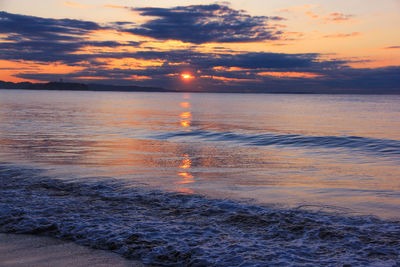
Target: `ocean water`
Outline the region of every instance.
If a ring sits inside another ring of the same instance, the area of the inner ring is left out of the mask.
[[[97,248],[112,250],[129,258],[139,259],[148,264],[176,266],[180,265],[255,266],[275,265],[296,266],[322,265],[335,266],[343,264],[392,266],[400,263],[400,96],[350,95],[199,94],[175,93],[69,92],[9,90],[0,90],[0,231],[49,235]]]

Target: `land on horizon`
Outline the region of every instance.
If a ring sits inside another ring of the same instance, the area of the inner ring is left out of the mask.
[[[44,82],[40,83],[24,82],[15,83],[11,82],[0,81],[0,89],[42,90],[69,91],[104,91],[127,92],[170,92],[201,93],[261,93],[284,94],[400,94],[400,90],[396,90],[387,92],[372,91],[346,90],[348,91],[338,90],[332,90],[328,91],[324,90],[295,90],[297,89],[283,91],[277,90],[254,90],[246,88],[245,90],[241,90],[235,89],[231,90],[227,89],[223,90],[212,90],[204,91],[198,90],[172,89],[157,87],[152,87],[132,85],[122,85],[100,84],[90,84],[71,82],[65,82],[61,81],[55,82]]]

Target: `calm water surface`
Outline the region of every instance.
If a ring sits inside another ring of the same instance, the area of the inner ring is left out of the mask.
[[[390,218],[400,218],[400,96],[331,95],[213,94],[89,92],[72,92],[0,90],[0,159],[2,163],[46,170],[47,175],[63,179],[107,179],[111,177],[136,185],[144,185],[167,191],[178,191],[190,194],[198,193],[215,198],[248,199],[267,204],[272,203],[289,207],[310,206],[345,210],[350,213],[375,215]]]

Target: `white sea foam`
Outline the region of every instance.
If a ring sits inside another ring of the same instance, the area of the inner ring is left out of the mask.
[[[130,258],[139,259],[148,264],[171,266],[263,266],[268,265],[301,266],[321,265],[332,266],[342,265],[361,266],[372,265],[391,266],[400,265],[400,222],[384,220],[372,217],[358,217],[318,211],[310,211],[299,209],[281,209],[227,200],[216,200],[197,195],[191,195],[153,190],[145,187],[130,187],[119,181],[110,179],[106,180],[94,179],[83,181],[60,180],[44,176],[40,170],[34,170],[13,165],[0,165],[0,232],[41,234],[75,241],[80,244],[102,249],[111,250]]]

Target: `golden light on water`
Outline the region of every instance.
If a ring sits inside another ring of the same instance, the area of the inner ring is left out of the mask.
[[[188,172],[192,165],[192,162],[189,155],[187,154],[185,154],[183,160],[182,158],[181,165],[178,167],[182,170],[176,174],[181,177],[181,180],[177,181],[176,184],[181,184],[181,185],[193,183],[194,181],[194,176]],[[185,188],[180,188],[183,189]]]
[[[185,159],[182,160],[182,164],[179,167],[182,169],[187,169],[191,167],[191,161],[188,155],[185,155]]]
[[[192,115],[190,111],[186,112],[183,112],[179,115],[181,119],[180,124],[182,127],[187,128],[191,126],[191,121]]]
[[[181,118],[188,118],[192,117],[191,112],[182,112],[180,115]]]
[[[186,120],[182,121],[181,122],[181,126],[186,128],[191,126],[190,121]]]
[[[181,172],[177,174],[182,177],[182,178],[186,180],[195,178],[189,173],[187,172]],[[195,181],[190,180],[192,181],[181,181],[178,183],[190,183]]]
[[[186,108],[190,108],[191,106],[189,102],[181,102],[180,105],[181,107]]]
[[[186,188],[185,185],[195,182],[194,177],[190,172],[190,168],[192,167],[192,162],[191,158],[189,154],[182,154],[183,158],[180,163],[179,168],[180,169],[176,174],[181,178],[174,183],[182,186],[177,189],[178,191],[186,193],[194,193],[191,189]],[[180,121],[180,125],[184,128],[183,131],[190,131],[192,115],[191,111],[187,111],[192,107],[190,103],[187,99],[191,96],[185,93],[183,97],[185,100],[179,103],[180,107],[187,109],[179,114]],[[189,79],[194,78],[189,74],[182,74],[182,79]]]
[[[181,118],[180,123],[181,126],[185,128],[187,128],[191,126],[191,122],[192,114],[190,111],[184,111],[180,113],[179,116]],[[191,105],[189,101],[184,101],[180,103],[180,105],[181,107],[187,109],[191,108]],[[184,95],[185,100],[186,99],[189,99],[190,96],[188,95]],[[185,130],[189,130],[191,129],[187,129]]]

